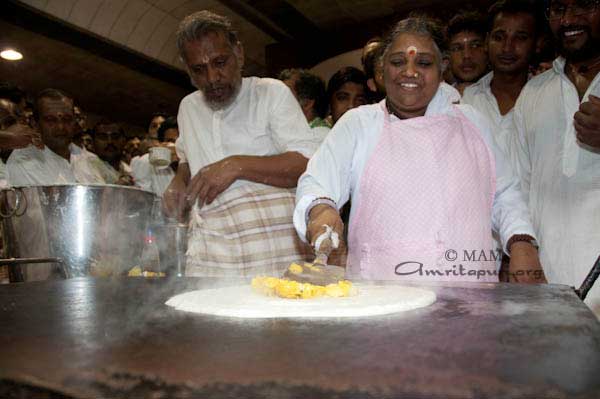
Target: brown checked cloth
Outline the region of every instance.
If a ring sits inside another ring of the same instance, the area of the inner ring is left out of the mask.
[[[295,195],[295,189],[287,189],[246,184],[240,187],[230,189],[219,195],[214,202],[199,209],[195,207],[192,211],[187,257],[186,276],[232,277],[237,276],[248,277],[260,275],[280,275],[292,261],[311,260],[314,256],[312,249],[299,239],[292,223]]]

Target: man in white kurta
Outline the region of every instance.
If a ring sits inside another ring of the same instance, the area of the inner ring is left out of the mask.
[[[523,191],[527,199],[540,245],[540,260],[549,282],[579,287],[600,253],[600,151],[577,142],[573,116],[583,102],[588,101],[590,93],[600,97],[600,74],[596,75],[584,98],[580,102],[576,89],[564,73],[565,59],[560,58],[554,61],[552,69],[531,80],[524,89],[515,108],[515,122],[517,133],[515,137],[514,158],[521,174]],[[600,316],[600,287],[597,283],[590,292],[586,303]]]
[[[162,196],[174,177],[179,160],[176,156],[176,142],[179,135],[176,117],[169,117],[161,123],[157,133],[158,142],[164,147],[169,149],[171,153],[171,165],[153,165],[150,161],[150,153],[137,157],[135,162],[131,162],[131,174],[134,178],[135,185],[143,189],[154,192],[157,196]]]
[[[203,167],[229,156],[242,154],[260,156],[269,156],[295,150],[309,159],[315,149],[315,143],[311,138],[309,127],[295,99],[287,87],[279,81],[274,79],[252,77],[243,79],[240,91],[234,102],[225,110],[212,111],[205,103],[202,92],[198,90],[184,98],[181,102],[178,117],[180,136],[177,143],[178,155],[187,161],[191,171],[194,175]],[[264,185],[246,180],[236,180],[231,186],[232,188],[248,185],[260,187]]]
[[[489,62],[492,70],[475,83],[465,88],[461,102],[472,106],[488,118],[491,123],[493,136],[500,149],[510,158],[509,152],[514,105],[523,87],[528,80],[529,66],[535,53],[537,20],[537,12],[528,1],[511,1],[509,2],[497,2],[490,8],[489,12],[492,23],[489,28],[488,39],[486,43]],[[498,237],[494,235],[497,246],[502,247]]]
[[[555,60],[551,69],[529,81],[516,104],[514,116],[516,131],[513,142],[513,155],[521,175],[522,185],[531,211],[533,223],[539,238],[541,262],[549,283],[556,283],[579,287],[600,253],[600,44],[600,5],[595,2],[565,6],[562,2],[551,1],[548,10],[548,20],[561,56]],[[600,318],[600,287],[597,283],[589,293],[585,302]]]
[[[178,151],[180,158],[186,160],[192,176],[196,174],[203,168],[228,157],[239,155],[250,156],[271,156],[288,152],[296,152],[309,159],[317,145],[309,139],[310,135],[309,128],[296,101],[286,86],[276,80],[244,77],[238,98],[224,111],[213,111],[204,104],[203,94],[198,90],[182,100],[178,117],[180,132]],[[208,248],[206,237],[218,235],[215,230],[234,237],[244,220],[237,220],[238,226],[229,226],[232,230],[226,234],[220,229],[225,228],[223,216],[229,200],[233,206],[245,207],[263,206],[275,229],[280,229],[285,234],[287,222],[282,219],[292,216],[293,200],[290,204],[289,215],[284,209],[286,204],[280,203],[278,208],[268,208],[269,196],[274,202],[293,197],[293,192],[278,189],[274,191],[270,185],[238,178],[210,204],[192,210],[192,224],[198,233],[190,240],[187,275],[249,275],[267,271],[277,266],[262,257],[245,257],[244,252],[259,252],[270,249],[279,261],[281,267],[301,254],[288,247],[289,254],[282,253],[278,248],[270,246],[263,247],[262,241],[269,242],[259,234],[246,243],[243,235],[232,240],[231,245],[222,246],[214,243]],[[243,234],[256,235],[258,231],[254,232],[247,231]],[[246,244],[247,249],[238,249],[241,244]],[[264,262],[265,267],[261,267],[260,262]],[[262,226],[268,230],[270,226]]]
[[[492,23],[489,28],[488,37],[486,44],[489,62],[493,70],[464,90],[461,102],[472,106],[487,117],[492,124],[494,138],[502,150],[508,155],[510,143],[514,105],[523,87],[528,82],[529,67],[535,53],[537,33],[537,12],[528,1],[512,1],[510,2],[497,2],[490,8],[489,12]]]
[[[285,268],[289,262],[302,256],[305,250],[295,234],[291,220],[296,182],[317,145],[311,138],[310,129],[297,102],[288,88],[279,80],[254,78],[242,78],[243,50],[227,18],[202,10],[185,18],[180,25],[178,43],[180,52],[193,82],[200,89],[184,98],[181,102],[178,115],[179,137],[177,147],[180,162],[176,176],[163,197],[167,215],[182,214],[182,201],[194,206],[191,212],[191,227],[186,274],[209,276],[245,276],[272,272]]]

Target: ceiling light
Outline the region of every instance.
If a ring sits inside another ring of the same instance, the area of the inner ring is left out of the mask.
[[[0,57],[7,60],[14,61],[21,60],[24,56],[19,52],[15,50],[11,49],[7,49],[0,52]]]

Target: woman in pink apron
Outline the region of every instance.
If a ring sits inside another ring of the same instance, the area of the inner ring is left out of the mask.
[[[341,236],[343,227],[338,211],[351,197],[352,205],[349,227],[347,273],[349,277],[375,280],[460,281],[497,282],[499,278],[496,261],[501,254],[497,253],[491,235],[492,228],[500,233],[505,251],[511,255],[510,273],[513,281],[544,282],[535,246],[535,238],[528,211],[511,168],[495,145],[487,121],[470,106],[452,104],[460,98],[455,90],[441,81],[441,53],[436,43],[438,29],[426,18],[409,18],[398,23],[387,40],[384,55],[384,75],[387,98],[379,103],[352,110],[342,117],[311,161],[299,182],[294,222],[300,236],[314,245],[315,239],[330,227]]]

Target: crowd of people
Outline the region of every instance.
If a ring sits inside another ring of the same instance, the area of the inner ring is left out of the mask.
[[[176,118],[161,113],[152,115],[146,135],[128,137],[120,123],[101,118],[90,130],[87,125],[87,118],[71,96],[58,89],[49,88],[39,92],[30,104],[26,100],[26,94],[16,86],[8,82],[0,84],[0,100],[2,155],[0,166],[0,185],[7,186],[47,185],[66,183],[135,185],[161,195],[170,181],[164,182],[165,176],[173,176],[178,164],[174,143],[178,135]],[[173,155],[170,167],[163,169],[151,167],[146,153],[153,146],[171,147]],[[160,127],[167,120],[164,129],[161,136]],[[34,111],[29,114],[25,111],[28,106]]]
[[[600,2],[584,0],[550,0],[543,11],[527,0],[502,0],[492,5],[485,17],[475,12],[460,12],[444,26],[424,15],[411,16],[398,22],[385,37],[368,40],[362,54],[363,71],[350,66],[339,69],[327,83],[306,69],[284,69],[277,78],[242,77],[245,50],[228,18],[204,10],[183,19],[177,33],[177,48],[196,91],[182,99],[177,118],[155,114],[144,137],[127,138],[119,124],[105,119],[88,131],[73,98],[57,89],[42,90],[28,107],[24,95],[7,83],[0,91],[0,142],[6,162],[5,180],[8,185],[53,184],[67,182],[135,185],[162,195],[165,214],[190,221],[187,274],[202,276],[247,276],[269,272],[295,260],[308,257],[325,237],[341,243],[332,254],[355,277],[369,279],[420,279],[580,284],[599,254],[600,231]],[[164,145],[173,151],[171,166],[162,170],[151,164],[148,149]],[[600,315],[600,287],[593,288],[587,303]],[[488,256],[500,253],[508,258],[501,270],[501,256]],[[449,259],[449,249],[459,256]]]

